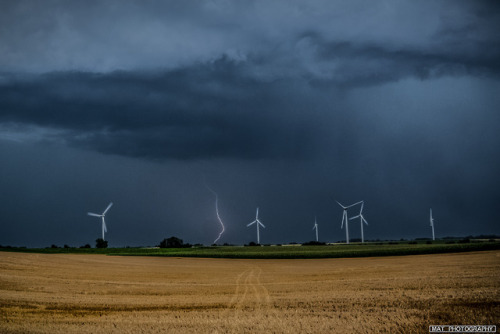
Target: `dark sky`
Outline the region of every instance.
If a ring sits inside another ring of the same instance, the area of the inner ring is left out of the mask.
[[[203,182],[218,193],[220,215],[227,227],[219,242],[241,244],[256,240],[255,227],[246,228],[260,206],[260,218],[267,228],[261,231],[261,243],[301,242],[314,239],[313,223],[317,215],[320,239],[329,242],[345,239],[345,231],[340,229],[342,211],[334,200],[349,204],[364,199],[365,236],[368,240],[430,237],[429,208],[433,209],[437,237],[500,233],[498,214],[500,193],[500,7],[497,1],[192,1],[48,1],[4,0],[0,5],[0,244],[33,246],[94,244],[101,232],[99,219],[85,215],[88,211],[100,213],[112,200],[114,204],[107,216],[109,246],[157,245],[163,238],[175,235],[191,243],[212,244],[221,230],[215,213],[215,198]],[[359,222],[350,222],[350,237],[360,238]]]

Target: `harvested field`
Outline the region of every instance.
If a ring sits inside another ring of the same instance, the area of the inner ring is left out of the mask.
[[[428,326],[434,324],[485,324],[498,325],[500,317],[500,251],[373,258],[285,260],[211,259],[189,258],[123,257],[97,255],[0,253],[0,333],[242,333],[246,332],[277,333],[428,333]]]

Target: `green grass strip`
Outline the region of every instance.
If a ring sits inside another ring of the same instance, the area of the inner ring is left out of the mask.
[[[0,248],[1,251],[53,254],[101,254],[117,256],[149,256],[182,257],[222,258],[245,259],[299,259],[332,258],[372,257],[448,253],[495,250],[500,249],[500,242],[496,241],[457,243],[449,244],[442,242],[438,242],[430,244],[423,243],[411,244],[404,242],[395,244],[383,243],[349,244],[340,244],[321,246],[258,246],[254,247],[224,246],[185,248],[109,248],[105,249],[87,248],[20,248],[14,247]]]

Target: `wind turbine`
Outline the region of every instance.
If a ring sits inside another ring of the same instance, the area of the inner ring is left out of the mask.
[[[368,224],[362,213],[364,205],[364,201],[362,201],[360,211],[360,213],[356,216],[349,218],[349,220],[354,220],[352,219],[360,218],[361,234],[361,238],[363,244],[364,242],[364,238],[363,225],[363,221],[367,226]]]
[[[97,214],[89,212],[88,213],[89,216],[99,217],[102,218],[102,238],[104,241],[104,233],[108,231],[107,230],[105,222],[105,216],[107,212],[111,207],[114,204],[111,202],[102,214]]]
[[[260,246],[259,229],[259,225],[261,225],[264,229],[265,227],[260,221],[258,218],[258,216],[259,208],[257,207],[256,215],[256,219],[252,222],[247,225],[247,227],[252,226],[250,225],[256,224],[257,228],[257,244],[259,244]]]
[[[316,220],[316,216],[315,218],[315,223],[313,229],[314,230],[316,230],[316,242],[318,242],[318,225]]]
[[[343,228],[344,221],[345,221],[346,227],[346,243],[349,244],[349,239],[348,224],[348,220],[347,209],[354,206],[359,204],[363,202],[363,201],[358,202],[347,206],[342,205],[340,202],[336,201],[343,209],[343,213],[342,220],[341,228]]]
[[[432,216],[432,207],[430,210],[430,225],[432,228],[432,238],[433,242],[435,240],[434,227],[434,220]]]

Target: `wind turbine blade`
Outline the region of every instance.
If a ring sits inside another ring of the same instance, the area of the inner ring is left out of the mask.
[[[110,209],[113,204],[112,201],[108,206],[103,213],[104,216],[109,209]]]
[[[264,229],[265,227],[265,225],[263,224],[259,221],[258,220],[258,224],[260,224]]]
[[[254,221],[248,224],[247,223],[247,227],[252,225],[256,223],[258,221]]]
[[[364,217],[361,217],[362,221],[367,225],[368,225],[368,223]]]
[[[357,202],[348,206],[344,207],[346,208],[349,208],[357,205],[361,203],[363,203],[363,201],[358,201],[360,202]]]
[[[349,220],[353,220],[354,219],[359,218],[362,216],[358,215],[350,218],[349,219]]]
[[[103,224],[104,230],[107,234],[107,229],[106,224],[103,219]]]
[[[89,212],[87,214],[90,216],[101,217],[101,215]]]
[[[346,207],[336,200],[335,200],[339,206],[340,206],[344,209],[346,209]]]

